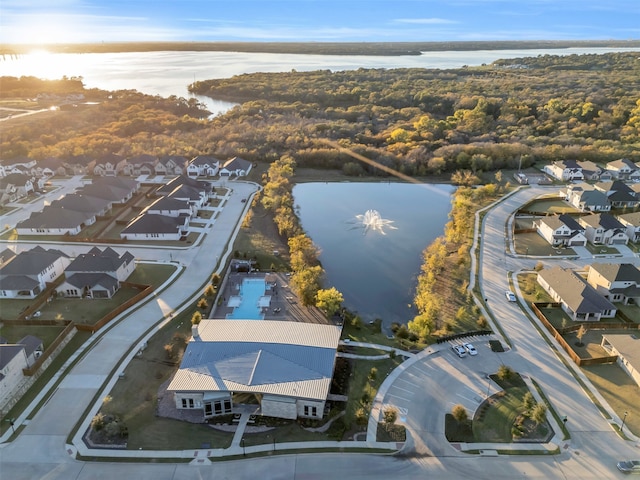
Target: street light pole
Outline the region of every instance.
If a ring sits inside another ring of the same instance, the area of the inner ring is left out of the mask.
[[[628,412],[626,411],[625,410],[623,420],[620,429],[622,434]]]
[[[243,437],[241,440],[241,445],[243,449],[243,456],[246,456],[245,443],[245,441]]]

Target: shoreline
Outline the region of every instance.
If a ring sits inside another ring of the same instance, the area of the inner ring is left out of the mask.
[[[0,44],[0,52],[4,55],[16,55],[25,54],[35,49],[44,49],[52,53],[111,53],[173,51],[204,51],[318,55],[396,56],[420,56],[421,52],[529,49],[555,49],[595,47],[611,47],[640,48],[640,39],[632,40],[579,40],[575,41],[555,40],[509,41],[462,41],[440,42],[270,42],[117,42],[95,43],[55,44]]]

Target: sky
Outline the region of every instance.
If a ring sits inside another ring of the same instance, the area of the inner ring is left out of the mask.
[[[569,40],[640,39],[640,0],[0,0],[0,43],[31,44],[142,41],[280,41],[349,42],[527,40]]]

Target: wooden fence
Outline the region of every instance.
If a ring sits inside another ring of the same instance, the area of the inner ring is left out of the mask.
[[[532,309],[538,318],[570,357],[578,366],[584,366],[597,364],[614,363],[618,360],[618,355],[592,358],[583,358],[578,355],[568,343],[563,336],[563,334],[579,330],[583,325],[587,330],[594,329],[629,328],[628,324],[618,324],[594,322],[590,323],[582,323],[574,325],[558,330],[548,321],[546,317],[539,308],[539,306],[547,308],[560,307],[560,303],[532,303]]]
[[[149,285],[142,285],[125,282],[121,282],[121,285],[134,288],[141,290],[140,292],[101,318],[99,321],[92,325],[79,324],[75,325],[77,329],[83,331],[88,331],[94,333],[120,314],[153,292],[154,287]]]
[[[47,360],[66,339],[69,335],[73,336],[72,334],[76,327],[73,322],[67,321],[68,323],[66,327],[46,349],[34,363],[34,364],[27,368],[23,369],[23,374],[26,376],[33,376]]]

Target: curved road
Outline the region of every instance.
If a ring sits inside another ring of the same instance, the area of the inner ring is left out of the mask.
[[[214,463],[210,465],[139,463],[82,462],[75,459],[65,440],[111,371],[140,336],[184,301],[206,281],[233,232],[247,204],[239,201],[256,191],[254,185],[232,182],[227,185],[234,190],[213,228],[198,247],[173,253],[172,259],[187,267],[179,281],[165,290],[155,299],[132,313],[97,339],[14,442],[0,445],[0,473],[2,478],[68,480],[131,478],[159,480],[241,478],[327,478],[336,476],[354,478],[421,478],[447,479],[454,478],[503,479],[524,478],[549,479],[622,478],[613,465],[618,458],[638,456],[638,449],[618,437],[518,307],[503,298],[508,285],[507,272],[533,266],[536,260],[512,258],[505,253],[505,220],[518,205],[543,191],[536,188],[524,189],[501,202],[484,217],[480,283],[490,307],[515,347],[508,353],[494,354],[476,341],[480,353],[477,357],[458,359],[447,349],[423,356],[399,374],[387,390],[385,402],[398,404],[409,430],[406,455],[394,456],[354,454],[299,454]],[[491,388],[483,374],[495,371],[501,362],[536,379],[560,414],[568,414],[572,440],[560,445],[562,453],[554,456],[507,456],[491,457],[463,454],[444,440],[442,415],[456,403],[462,403],[471,410]],[[161,251],[163,261],[168,253]]]

